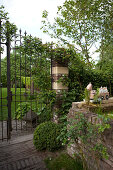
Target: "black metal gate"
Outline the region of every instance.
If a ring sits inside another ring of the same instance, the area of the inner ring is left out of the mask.
[[[37,114],[39,110],[43,109],[43,104],[39,102],[42,90],[47,90],[51,89],[51,76],[50,72],[51,60],[51,46],[44,45],[38,38],[34,38],[25,32],[23,36],[21,29],[18,34],[16,33],[11,38],[8,34],[10,33],[6,32],[6,37],[3,37],[1,32],[2,28],[2,23],[0,20],[0,140],[10,139],[12,134],[12,130],[24,131],[31,130],[38,124],[38,118]],[[4,53],[2,54],[3,45],[6,49],[6,57],[3,57]],[[45,80],[45,84],[43,83]]]

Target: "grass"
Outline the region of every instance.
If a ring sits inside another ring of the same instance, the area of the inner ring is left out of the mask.
[[[12,118],[13,120],[15,117],[15,112],[18,107],[18,104],[23,102],[20,101],[24,101],[25,103],[26,99],[28,101],[29,99],[29,103],[31,101],[29,97],[30,96],[29,94],[26,98],[24,95],[25,91],[25,88],[21,88],[21,98],[20,95],[20,88],[17,88],[15,93],[15,88],[11,88],[12,94],[11,110]],[[7,88],[4,88],[0,89],[0,99],[1,97],[1,91],[2,93],[2,98],[3,98],[0,102],[0,120],[7,120],[8,115],[7,100]],[[28,94],[31,92],[27,92]],[[2,103],[2,107],[1,109],[1,105]],[[15,95],[16,93],[16,97]]]
[[[58,156],[59,157],[53,158],[49,157],[45,159],[46,166],[48,169],[49,170],[83,170],[83,167],[81,161],[77,159],[76,160],[71,157],[67,154],[65,153],[63,153]]]

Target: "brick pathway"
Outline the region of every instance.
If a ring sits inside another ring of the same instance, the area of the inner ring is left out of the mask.
[[[17,120],[12,120],[12,129],[11,136],[11,140],[19,136],[27,135],[33,133],[34,130],[33,129],[31,125],[27,123],[27,125],[25,121],[22,121],[22,122],[18,120],[16,121]],[[3,137],[3,139],[7,138],[7,121],[0,121],[0,144]],[[16,129],[17,127],[17,131]]]
[[[31,134],[29,135],[28,135],[17,137],[18,138],[9,142],[1,143],[0,144],[0,170],[46,170],[46,168],[43,160],[44,160],[43,152],[38,152],[35,148],[33,144],[33,135]]]

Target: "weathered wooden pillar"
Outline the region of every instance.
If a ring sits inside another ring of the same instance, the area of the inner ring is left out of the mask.
[[[57,112],[60,107],[62,103],[61,98],[60,100],[62,91],[68,91],[68,87],[61,82],[58,82],[59,79],[65,77],[63,76],[68,76],[69,71],[68,70],[68,61],[64,60],[61,59],[63,58],[59,58],[57,59],[53,59],[52,62],[52,89],[56,91],[56,97],[57,99],[55,104],[53,108],[53,121],[57,123],[58,123],[59,119],[59,114],[58,116]]]

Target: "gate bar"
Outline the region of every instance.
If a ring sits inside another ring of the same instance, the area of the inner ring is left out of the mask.
[[[0,104],[0,108],[1,116],[0,114],[1,120],[2,136],[1,134],[2,138],[2,141],[4,136],[3,135],[3,119],[2,106],[3,108],[2,103],[2,86],[1,73],[1,44],[2,44],[1,40],[2,34],[2,29],[1,31],[2,27],[1,22],[2,24],[1,18],[0,21],[0,97],[1,101]]]
[[[8,108],[8,115],[7,130],[7,136],[9,140],[11,137],[11,132],[12,128],[11,121],[11,81],[10,66],[10,38],[8,32],[7,33],[7,43],[6,41],[7,49],[7,94]]]

